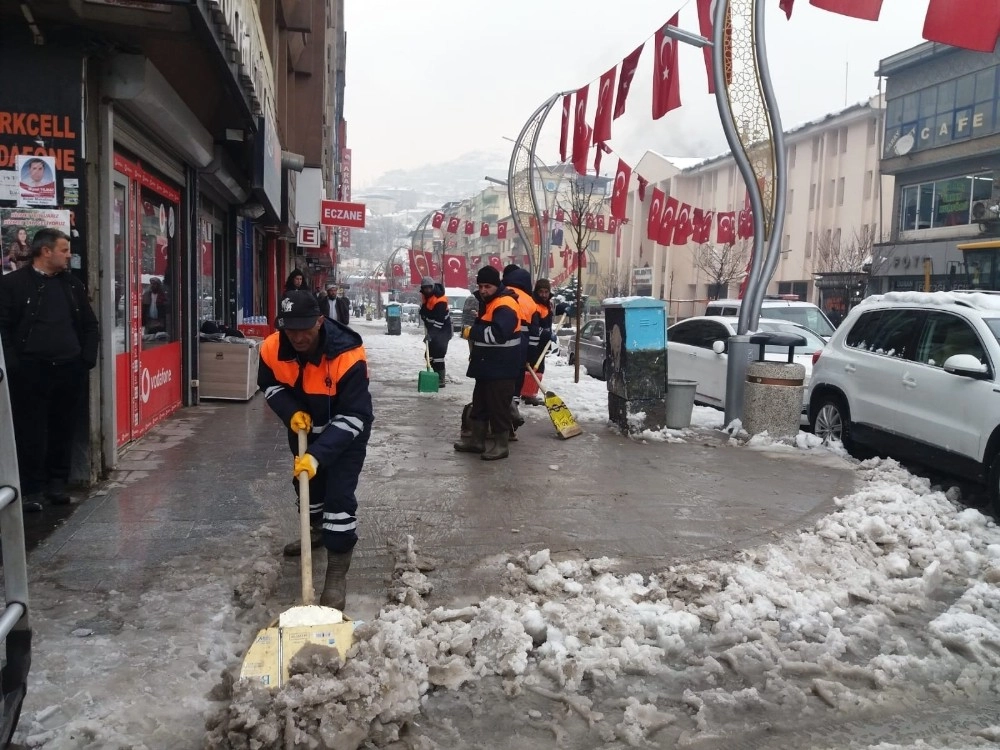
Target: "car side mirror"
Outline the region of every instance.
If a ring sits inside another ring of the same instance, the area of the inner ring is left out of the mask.
[[[726,352],[727,345],[725,341],[721,340],[715,340],[712,345],[712,350],[717,354],[722,354]]]
[[[989,373],[989,368],[973,355],[967,354],[956,354],[946,359],[942,367],[946,372],[960,376],[976,379],[984,379],[988,377]]]

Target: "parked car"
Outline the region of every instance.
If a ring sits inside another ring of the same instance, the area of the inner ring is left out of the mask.
[[[667,328],[668,377],[697,381],[695,402],[724,409],[728,364],[728,339],[737,332],[738,318],[723,316],[698,316],[681,321]],[[783,320],[760,318],[757,330],[799,334],[805,338],[806,345],[794,349],[793,360],[806,368],[806,383],[808,383],[814,354],[825,346],[825,341],[805,326]],[[767,346],[765,350],[765,359],[771,361],[787,361],[788,347]],[[808,403],[804,394],[804,411]],[[756,347],[753,353],[757,356]]]
[[[827,440],[840,440],[849,451],[859,453],[872,450],[986,484],[996,507],[1000,511],[1000,359],[1000,294],[979,292],[905,293],[869,297],[850,312],[826,348],[816,354],[809,391],[809,421],[816,435]]]
[[[600,379],[607,380],[609,375],[606,342],[605,320],[595,318],[584,324],[580,332],[580,364],[590,376]],[[575,365],[575,338],[571,336],[565,338],[563,342],[568,353],[568,364]]]
[[[766,297],[761,303],[761,317],[789,321],[809,328],[825,340],[829,340],[836,328],[819,307],[811,303],[770,297]],[[706,307],[705,316],[731,316],[738,317],[742,303],[741,299],[711,300]]]

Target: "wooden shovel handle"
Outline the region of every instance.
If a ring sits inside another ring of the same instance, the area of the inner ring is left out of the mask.
[[[301,581],[303,606],[314,605],[315,597],[313,582],[310,512],[309,472],[303,471],[298,475],[299,485],[299,505],[301,548]],[[298,430],[298,454],[300,458],[307,453],[308,447],[307,434],[305,430]]]

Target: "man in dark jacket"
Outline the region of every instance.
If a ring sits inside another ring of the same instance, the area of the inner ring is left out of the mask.
[[[466,375],[475,379],[471,415],[471,434],[453,445],[456,451],[480,453],[483,460],[495,460],[509,457],[509,436],[512,428],[510,406],[515,380],[523,368],[524,360],[521,343],[520,311],[514,294],[502,286],[499,272],[491,266],[485,266],[477,273],[477,284],[481,305],[479,315],[470,327],[463,329],[463,337],[471,342],[470,364]],[[485,449],[487,427],[491,427],[494,443],[490,450]]]
[[[345,325],[349,325],[351,320],[350,302],[338,289],[337,284],[329,284],[326,289],[328,308],[327,317],[332,319]]]
[[[346,579],[357,538],[357,501],[355,492],[365,459],[373,418],[366,356],[361,336],[349,328],[322,316],[313,293],[293,290],[280,301],[277,323],[278,331],[266,338],[261,347],[258,383],[271,409],[288,428],[288,439],[294,458],[293,474],[296,487],[300,471],[309,475],[310,513],[315,532],[310,541],[313,547],[327,547],[327,569],[320,604],[343,610],[346,598]],[[308,432],[308,453],[297,457],[298,430]],[[285,547],[286,556],[301,554],[301,544],[293,542]]]
[[[420,291],[422,297],[419,315],[426,328],[425,340],[428,344],[431,368],[439,375],[440,388],[445,388],[445,364],[448,345],[453,333],[449,304],[443,286],[429,277],[422,277]]]
[[[536,341],[539,334],[539,326],[536,305],[532,297],[531,279],[530,272],[513,263],[505,267],[502,278],[503,285],[512,292],[517,300],[520,312],[523,363],[515,382],[515,388],[510,406],[513,430],[525,423],[519,412],[520,396],[526,374],[526,369],[532,338]],[[516,433],[512,430],[511,439],[516,440]]]
[[[72,441],[84,396],[86,374],[97,362],[99,327],[84,286],[69,270],[71,255],[69,237],[62,231],[41,228],[32,240],[32,263],[0,279],[0,333],[7,365],[24,511],[41,511],[43,498],[55,505],[65,505],[72,501],[66,489],[69,476]]]

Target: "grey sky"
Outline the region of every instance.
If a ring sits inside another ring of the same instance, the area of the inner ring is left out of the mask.
[[[574,89],[596,79],[636,47],[680,9],[680,27],[697,32],[697,13],[695,0],[625,0],[617,4],[594,0],[513,0],[490,4],[477,0],[346,0],[348,144],[353,148],[353,187],[363,189],[386,171],[451,160],[471,151],[506,152],[511,147],[502,137],[515,137],[533,110],[555,91]],[[785,129],[870,97],[879,87],[873,74],[881,58],[919,43],[927,0],[885,0],[879,23],[848,18],[814,8],[805,0],[798,0],[790,22],[778,8],[778,0],[769,0],[767,24],[770,65]],[[633,165],[648,148],[675,156],[711,156],[727,150],[713,96],[707,95],[705,71],[700,51],[682,46],[680,59],[682,107],[653,123],[650,113],[651,48],[645,49],[633,84],[625,116],[614,122],[611,147]],[[548,118],[542,159],[547,162],[557,161],[558,111]],[[604,168],[614,169],[614,157],[608,157]]]

